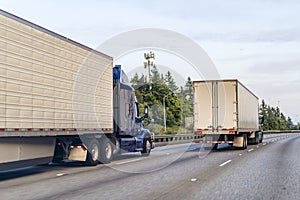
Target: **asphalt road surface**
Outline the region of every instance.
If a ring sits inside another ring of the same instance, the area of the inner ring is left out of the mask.
[[[0,173],[0,199],[130,199],[249,199],[300,199],[300,161],[299,157],[300,149],[300,134],[288,134],[266,135],[263,143],[256,145],[248,145],[248,150],[233,150],[229,145],[220,145],[216,151],[203,151],[200,144],[191,143],[171,145],[157,148],[152,151],[150,157],[142,157],[137,153],[126,154],[107,165],[99,165],[95,167],[86,167],[79,163],[73,163],[45,166],[36,166],[15,170]]]

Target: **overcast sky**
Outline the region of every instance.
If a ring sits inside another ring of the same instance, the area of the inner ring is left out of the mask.
[[[97,0],[87,1],[68,0],[62,1],[4,0],[0,0],[1,9],[11,13],[93,48],[115,35],[140,28],[156,28],[172,30],[188,37],[195,41],[205,50],[216,66],[221,78],[230,78],[238,79],[259,97],[273,106],[279,106],[283,113],[292,117],[294,122],[300,121],[300,7],[300,1],[294,0],[220,0],[158,1],[144,1],[140,0],[132,1],[116,1],[112,0],[106,1]],[[156,63],[160,65],[166,63]]]

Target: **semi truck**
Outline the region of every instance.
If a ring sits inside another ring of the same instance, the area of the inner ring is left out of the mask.
[[[4,170],[52,162],[61,162],[70,160],[81,161],[89,165],[96,165],[100,162],[109,163],[115,154],[122,152],[140,152],[147,157],[154,146],[154,134],[144,127],[143,119],[148,118],[148,109],[146,105],[144,114],[140,115],[134,90],[130,85],[127,77],[120,65],[113,66],[113,58],[109,56],[35,24],[0,9],[0,157],[0,170]]]
[[[195,134],[199,134],[203,136],[201,142],[205,150],[206,149],[217,149],[218,144],[223,144],[225,143],[233,146],[239,149],[246,149],[249,142],[257,144],[263,140],[263,133],[260,129],[259,108],[258,97],[255,95],[241,83],[237,80],[208,80],[206,81],[193,81],[194,95],[194,128]]]

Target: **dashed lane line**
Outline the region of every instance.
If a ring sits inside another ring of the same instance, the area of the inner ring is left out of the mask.
[[[232,161],[233,160],[229,160],[219,165],[220,167],[224,166]]]
[[[64,173],[59,173],[55,176],[59,177],[65,175]]]
[[[113,164],[120,165],[125,164],[138,161],[143,160],[140,158],[136,159],[120,162],[116,163]]]

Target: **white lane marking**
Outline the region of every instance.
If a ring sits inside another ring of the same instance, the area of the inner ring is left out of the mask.
[[[220,167],[224,166],[232,161],[233,160],[229,160],[219,165]]]
[[[198,180],[196,178],[192,178],[191,181],[194,182]]]
[[[263,147],[264,146],[268,143],[263,143]]]
[[[141,160],[141,158],[137,158],[139,159],[135,159],[121,162],[115,163],[116,165],[120,165],[128,163],[135,162]]]
[[[242,156],[242,154],[239,154],[239,156]]]
[[[66,174],[60,173],[55,176],[59,177],[64,175]]]
[[[170,153],[166,153],[166,155],[170,155]]]
[[[247,151],[250,152],[254,150],[253,148],[252,148]]]
[[[258,144],[257,147],[258,148],[259,148]]]

